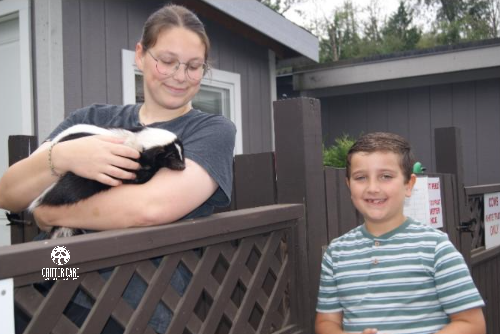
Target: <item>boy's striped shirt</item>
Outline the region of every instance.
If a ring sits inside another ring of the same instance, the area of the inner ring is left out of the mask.
[[[322,313],[343,312],[344,332],[361,332],[366,328],[377,328],[380,333],[417,334],[434,333],[449,323],[448,315],[484,305],[483,301],[473,282],[462,256],[453,246],[445,233],[414,221],[409,218],[404,224],[392,231],[379,237],[374,237],[368,233],[363,224],[331,242],[323,258],[317,311]]]

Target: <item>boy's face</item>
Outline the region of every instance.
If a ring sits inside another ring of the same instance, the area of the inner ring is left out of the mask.
[[[363,216],[367,224],[375,224],[387,226],[389,230],[398,226],[404,222],[405,218],[403,212],[405,197],[409,197],[416,179],[415,175],[412,175],[410,180],[406,184],[400,162],[400,158],[397,154],[390,152],[375,152],[371,153],[361,152],[357,152],[351,158],[351,175],[347,182],[351,192],[351,198],[354,205]]]

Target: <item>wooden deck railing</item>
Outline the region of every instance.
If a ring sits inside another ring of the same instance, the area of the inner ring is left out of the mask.
[[[124,333],[155,333],[147,324],[159,302],[164,304],[174,315],[166,333],[301,333],[301,328],[297,320],[301,311],[300,294],[300,283],[296,280],[298,270],[294,229],[304,213],[303,205],[274,205],[222,213],[201,219],[187,220],[165,226],[109,231],[61,239],[40,241],[0,247],[0,279],[14,278],[16,308],[31,320],[23,333],[100,333],[110,317],[124,329]],[[36,283],[45,282],[42,269],[58,267],[50,258],[54,246],[64,246],[70,253],[70,260],[63,268],[77,268],[78,279],[57,280],[46,294],[36,289]],[[77,291],[81,291],[93,300],[93,306],[80,329],[65,315],[65,308]],[[137,275],[148,285],[136,310],[121,297],[133,275]],[[169,283],[173,272],[181,264],[193,275],[184,293],[181,297]],[[98,271],[105,268],[113,268],[111,276],[106,280]],[[161,256],[159,267],[149,260]]]

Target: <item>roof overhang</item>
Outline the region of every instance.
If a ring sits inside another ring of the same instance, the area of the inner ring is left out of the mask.
[[[412,85],[425,84],[426,79],[433,77],[450,78],[456,78],[457,74],[466,72],[473,73],[477,76],[484,77],[490,75],[498,75],[498,70],[500,66],[500,45],[496,44],[467,49],[462,49],[430,54],[417,55],[408,57],[375,61],[367,63],[360,63],[324,68],[325,67],[295,72],[293,76],[294,89],[302,92],[307,91],[306,95],[311,96],[318,95],[321,90],[325,94],[328,90],[332,93],[346,91],[343,87],[371,87],[373,91],[378,84],[382,89],[395,88],[401,88],[401,83],[405,81]],[[330,96],[339,94],[326,94]]]
[[[222,25],[231,30],[236,31],[242,34],[246,37],[267,46],[274,51],[281,58],[287,58],[300,56],[304,56],[317,62],[319,61],[319,43],[318,38],[256,0],[239,0],[235,1],[223,0],[184,0],[183,2],[191,8],[195,9],[198,14],[206,17]]]

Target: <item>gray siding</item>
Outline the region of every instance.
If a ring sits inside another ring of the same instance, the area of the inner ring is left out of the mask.
[[[67,115],[74,110],[93,103],[101,103],[122,104],[121,49],[133,50],[142,33],[142,25],[151,12],[163,5],[164,1],[66,0],[63,3],[63,32],[65,103],[65,114]],[[269,77],[268,50],[224,28],[216,22],[204,20],[202,13],[198,13],[205,23],[212,45],[210,56],[213,66],[219,69],[241,74],[241,90],[243,134],[243,145],[244,153],[258,153],[272,150],[270,78]]]
[[[435,171],[434,142],[434,128],[455,126],[461,129],[463,141],[463,151],[465,163],[465,185],[500,183],[500,174],[497,169],[500,164],[500,79],[492,79],[378,92],[366,93],[322,98],[323,137],[327,146],[334,143],[334,139],[345,133],[356,137],[363,133],[375,131],[388,131],[400,134],[409,139],[419,160],[431,171]]]

